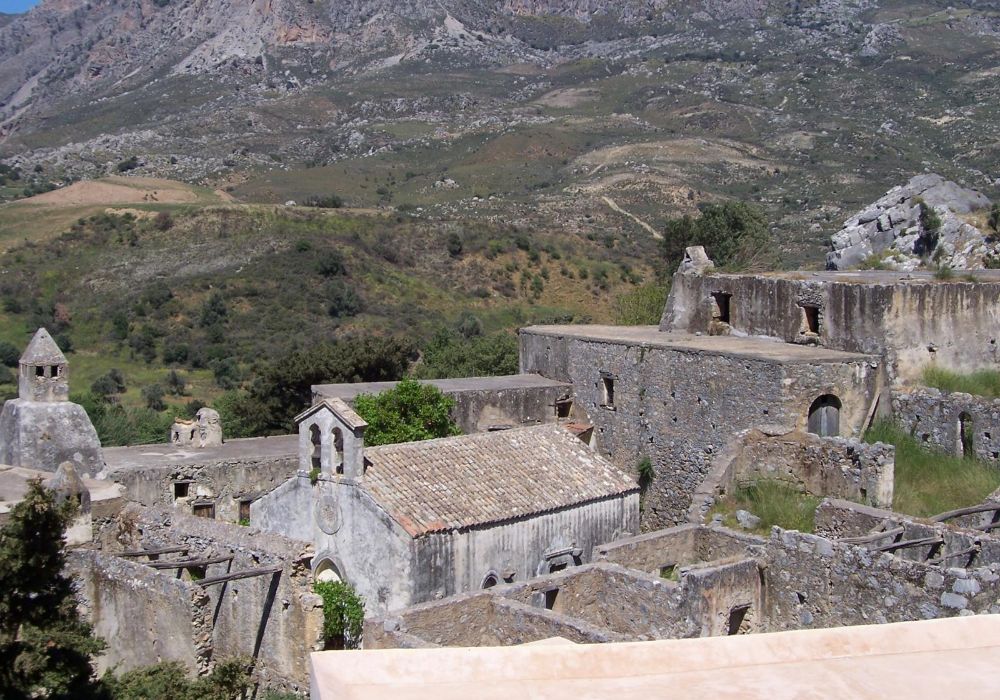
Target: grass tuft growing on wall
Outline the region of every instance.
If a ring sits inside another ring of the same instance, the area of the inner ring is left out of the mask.
[[[880,442],[893,444],[896,448],[893,510],[925,518],[949,510],[979,503],[1000,486],[1000,470],[979,460],[949,455],[939,450],[926,448],[921,442],[892,423],[883,421],[872,426],[865,435],[866,442]]]
[[[771,480],[760,480],[745,487],[739,487],[733,493],[718,501],[711,512],[710,517],[720,513],[723,517],[723,522],[727,527],[740,528],[735,516],[737,510],[746,510],[760,518],[762,522],[752,531],[761,534],[768,534],[774,525],[786,529],[809,533],[813,532],[815,510],[821,500],[817,497],[800,492],[779,481]]]
[[[957,373],[946,369],[933,366],[928,366],[923,370],[922,377],[923,382],[926,386],[949,392],[961,392],[989,398],[1000,398],[1000,371],[994,370],[980,370],[966,374]]]

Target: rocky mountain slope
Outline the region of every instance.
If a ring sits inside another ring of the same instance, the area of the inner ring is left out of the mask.
[[[0,28],[0,157],[28,172],[39,168],[52,182],[124,172],[177,179],[227,190],[244,201],[281,202],[334,192],[358,207],[407,207],[427,217],[488,219],[616,238],[623,229],[643,235],[702,202],[724,197],[756,201],[769,212],[789,263],[817,259],[836,221],[893,185],[928,169],[994,194],[1000,183],[1000,83],[995,69],[1000,48],[1000,1],[892,0],[442,0],[433,3],[381,0],[44,0],[35,10]]]

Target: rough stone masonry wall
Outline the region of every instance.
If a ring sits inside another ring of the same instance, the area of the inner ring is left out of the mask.
[[[725,559],[736,559],[759,555],[759,548],[766,543],[766,539],[724,528],[719,528],[693,524],[686,524],[615,541],[595,548],[595,560],[617,564],[624,567],[658,575],[664,567],[673,567],[678,570],[691,565]]]
[[[240,501],[253,500],[272,491],[296,473],[298,466],[297,455],[287,457],[228,460],[201,463],[119,468],[109,473],[107,478],[125,486],[128,500],[150,507],[178,506],[189,512],[193,501],[210,500],[215,503],[216,519],[233,523],[239,522]],[[190,481],[188,498],[178,501],[174,497],[174,484],[180,481]]]
[[[97,672],[117,667],[121,671],[165,661],[179,661],[193,673],[206,672],[210,664],[212,649],[212,608],[210,596],[201,588],[188,581],[166,575],[142,564],[101,552],[80,549],[69,551],[67,558],[67,571],[74,579],[81,610],[94,624],[94,633],[108,643],[107,651],[98,659]]]
[[[186,555],[169,555],[161,558],[208,558],[218,556],[233,556],[232,562],[208,565],[205,577],[280,565],[281,573],[256,576],[210,586],[205,589],[212,612],[211,640],[213,661],[244,655],[256,658],[255,675],[260,682],[269,687],[284,687],[300,691],[308,687],[308,654],[320,643],[322,635],[322,602],[311,590],[311,545],[254,529],[185,515],[176,511],[130,506],[116,519],[107,523],[98,538],[108,554],[125,549],[154,548],[182,545],[190,548]],[[116,624],[129,627],[134,621],[116,616]],[[177,570],[167,570],[161,576],[174,577]],[[97,614],[108,614],[98,609]]]
[[[960,372],[991,366],[1000,360],[1000,284],[993,282],[902,280],[896,274],[857,273],[836,279],[820,274],[801,273],[800,279],[787,276],[676,273],[661,322],[661,330],[688,333],[709,333],[712,320],[712,292],[730,293],[730,328],[741,335],[774,337],[790,343],[817,342],[832,349],[883,356],[889,377],[897,384],[916,380],[925,365],[931,361]],[[820,316],[819,338],[804,335],[804,305],[818,307]]]
[[[735,487],[743,487],[763,479],[781,482],[796,490],[814,495],[844,498],[879,506],[891,507],[893,491],[894,465],[894,447],[882,443],[868,444],[854,438],[825,438],[799,431],[775,435],[754,429],[736,434],[731,444],[715,458],[710,472],[693,497],[689,518],[693,522],[701,522],[719,497],[729,494]]]
[[[962,415],[966,413],[971,422],[972,452],[980,459],[995,462],[1000,460],[1000,399],[989,399],[958,392],[952,393],[929,388],[925,389],[912,389],[894,394],[892,402],[894,419],[901,428],[923,442],[960,457],[964,453],[961,433]]]
[[[650,457],[656,473],[644,496],[642,522],[644,531],[684,522],[694,493],[702,482],[715,455],[729,443],[733,432],[762,425],[775,425],[781,430],[805,429],[810,404],[822,394],[833,393],[842,399],[841,427],[842,433],[857,433],[867,417],[871,397],[875,395],[878,370],[865,361],[800,363],[784,363],[743,356],[732,356],[696,351],[556,336],[521,331],[521,370],[573,383],[577,406],[585,410],[594,426],[598,449],[623,469],[634,470],[642,456]],[[600,392],[603,371],[614,378],[614,408],[603,407]]]

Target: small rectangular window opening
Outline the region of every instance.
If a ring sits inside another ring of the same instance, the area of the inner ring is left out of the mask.
[[[37,366],[35,367],[35,371],[36,377],[37,377],[41,378],[45,376],[45,372],[46,368],[43,366]]]
[[[730,303],[732,296],[731,294],[721,292],[711,293],[716,303],[718,313],[717,320],[723,323],[730,324]]]
[[[555,405],[557,417],[561,419],[570,417],[573,404],[571,400],[567,400],[563,401],[557,401]]]
[[[174,500],[187,497],[189,494],[189,488],[190,484],[187,482],[174,482]]]
[[[544,602],[546,610],[554,610],[558,600],[559,590],[557,587],[544,592],[545,599]]]
[[[252,501],[248,499],[244,499],[239,502],[239,521],[249,523],[250,519],[250,510]]]
[[[818,307],[812,306],[802,306],[806,332],[811,334],[818,335],[820,334],[820,312]]]
[[[743,625],[745,619],[750,609],[750,605],[742,605],[733,608],[730,612],[727,635],[734,635],[739,634]]]
[[[215,518],[215,504],[198,504],[193,506],[193,516],[200,517],[211,519]]]
[[[659,573],[660,578],[664,579],[673,580],[677,580],[676,568],[675,564],[660,566]]]
[[[602,375],[601,380],[601,405],[605,407],[614,407],[615,394],[614,378],[607,375]]]

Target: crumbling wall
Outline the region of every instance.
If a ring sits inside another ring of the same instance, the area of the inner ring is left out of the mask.
[[[431,644],[445,646],[503,646],[526,643],[556,637],[560,637],[579,643],[623,641],[623,637],[608,631],[597,629],[583,622],[549,610],[536,608],[511,600],[506,600],[492,594],[479,592],[455,596],[443,601],[421,604],[408,608],[385,620],[366,620],[364,630],[364,648],[392,648],[398,644],[399,634],[412,636]]]
[[[143,564],[101,552],[78,549],[67,554],[67,571],[74,578],[82,612],[93,624],[95,633],[109,644],[107,650],[98,660],[98,673],[110,668],[125,671],[163,661],[178,661],[193,673],[206,672],[212,658],[212,601],[207,592],[191,582],[162,573]]]
[[[829,348],[881,356],[893,382],[904,383],[918,379],[922,367],[932,360],[945,367],[963,371],[992,366],[1000,360],[997,332],[1000,321],[1000,284],[990,281],[935,281],[931,275],[914,275],[907,279],[896,273],[860,273],[845,274],[805,273],[780,275],[674,274],[671,295],[660,323],[661,330],[685,333],[716,332],[713,328],[713,293],[729,294],[729,330],[741,335],[774,337],[789,343],[819,343]],[[803,309],[807,306],[818,309],[819,333],[810,334]]]
[[[276,568],[280,570],[209,586],[205,590],[211,615],[211,657],[215,662],[243,654],[256,659],[255,676],[263,684],[302,690],[308,686],[308,656],[322,641],[322,602],[311,590],[311,545],[254,529],[186,515],[173,510],[144,508],[131,505],[116,519],[107,523],[99,534],[99,541],[109,555],[128,549],[151,549],[180,546],[188,547],[186,553],[165,556],[160,559],[201,559],[233,557],[227,561],[210,564],[202,568],[199,580],[242,571]],[[177,575],[177,569],[167,569],[158,576],[172,577]],[[117,625],[133,625],[129,618],[118,618]],[[125,647],[120,653],[126,655],[130,653]]]
[[[700,523],[719,497],[729,494],[734,488],[745,487],[759,480],[779,481],[795,490],[819,496],[838,497],[891,508],[894,476],[894,447],[883,443],[867,444],[855,438],[825,438],[799,431],[789,433],[773,434],[755,429],[737,433],[728,447],[717,456],[708,475],[693,496],[688,519]]]
[[[922,389],[914,388],[904,392],[894,393],[892,402],[894,419],[902,429],[923,442],[949,453],[961,456],[964,451],[962,432],[963,423],[967,424],[971,452],[980,459],[994,462],[1000,459],[1000,399],[989,399],[958,392],[948,393],[930,388]]]
[[[521,360],[523,369],[573,383],[577,405],[590,416],[598,449],[622,469],[633,470],[644,455],[652,460],[655,476],[644,494],[643,529],[656,529],[685,521],[692,497],[703,480],[715,455],[728,444],[734,431],[770,424],[782,431],[805,430],[811,404],[819,396],[835,393],[841,400],[841,434],[857,434],[865,423],[879,380],[877,365],[865,359],[808,361],[741,354],[715,353],[686,347],[660,346],[577,337],[569,338],[546,331],[521,330]],[[614,406],[605,406],[601,386],[605,376],[614,382]]]
[[[129,500],[150,507],[176,506],[190,512],[192,502],[214,501],[216,519],[234,523],[240,521],[240,503],[246,501],[252,501],[272,491],[296,473],[298,466],[297,456],[290,455],[285,457],[231,459],[190,464],[163,465],[143,467],[122,467],[109,472],[105,477],[125,486]],[[188,482],[188,496],[179,499],[175,497],[175,483]]]

